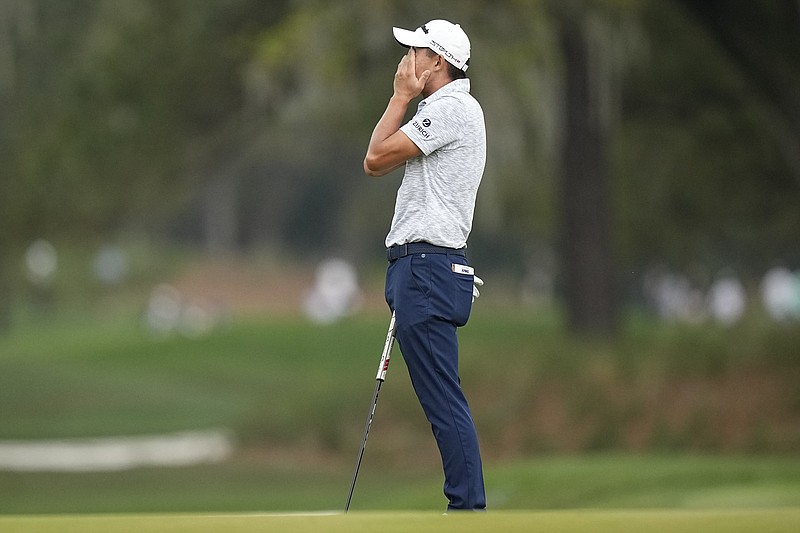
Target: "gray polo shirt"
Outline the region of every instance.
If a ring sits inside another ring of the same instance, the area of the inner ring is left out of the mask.
[[[456,248],[465,247],[471,229],[477,192],[484,170],[486,154],[486,141],[484,117],[480,104],[469,94],[470,82],[467,78],[450,82],[419,103],[416,115],[399,129],[422,150],[422,155],[407,161],[403,180],[398,191],[392,225],[385,242],[387,247],[397,244],[425,241],[435,245]]]

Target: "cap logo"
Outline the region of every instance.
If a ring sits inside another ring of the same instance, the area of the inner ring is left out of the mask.
[[[426,34],[430,33],[429,32],[429,31],[424,23],[420,28]]]
[[[463,61],[457,58],[442,45],[435,41],[431,39],[430,43],[439,53],[443,55],[450,60],[454,61],[458,64],[461,64]]]
[[[431,120],[428,118],[424,118],[426,119],[423,119],[422,123],[424,127],[429,127],[431,124]]]

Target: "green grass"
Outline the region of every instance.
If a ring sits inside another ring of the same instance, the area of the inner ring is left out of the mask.
[[[262,531],[311,532],[323,531],[330,532],[418,532],[455,533],[479,531],[525,532],[529,531],[617,533],[651,531],[684,533],[690,531],[735,533],[740,532],[774,533],[795,531],[800,520],[800,509],[772,511],[748,510],[666,511],[595,511],[501,512],[482,515],[439,515],[431,513],[351,513],[347,515],[319,516],[252,515],[141,515],[97,516],[13,517],[0,517],[0,530],[18,533],[78,532],[82,533],[157,532],[213,532],[224,531],[232,533]]]
[[[694,456],[654,456],[604,455],[542,458],[486,464],[487,499],[491,510],[620,509],[759,509],[800,508],[800,458],[774,458]],[[151,468],[112,473],[63,474],[0,472],[0,514],[145,513],[182,512],[298,512],[342,510],[349,485],[352,465],[339,461],[312,465],[301,461],[269,461],[239,458],[221,464],[167,469]],[[353,511],[403,510],[442,511],[447,504],[441,492],[442,476],[433,469],[387,467],[367,452],[351,507]]]
[[[317,327],[293,318],[238,322],[203,339],[152,338],[136,326],[137,321],[71,322],[16,332],[0,340],[0,438],[46,438],[149,433],[208,427],[229,427],[247,444],[313,442],[328,450],[343,451],[359,431],[383,340],[386,317],[365,315],[331,326]],[[740,328],[730,331],[713,328],[636,326],[615,342],[582,341],[566,337],[553,319],[526,312],[486,310],[461,332],[461,378],[470,398],[482,438],[492,449],[507,454],[631,448],[670,452],[687,448],[704,451],[789,452],[800,449],[800,359],[796,355],[800,328]],[[380,405],[406,434],[428,436],[397,349]],[[736,386],[752,393],[749,411]],[[409,451],[423,439],[414,437],[406,446]],[[670,412],[672,406],[684,406],[687,412]]]
[[[619,340],[602,342],[567,338],[552,317],[486,307],[461,334],[463,379],[477,422],[485,459],[487,492],[492,510],[545,510],[604,509],[606,518],[661,517],[652,509],[683,510],[667,516],[703,517],[707,509],[721,509],[721,524],[738,509],[764,509],[777,518],[800,507],[800,397],[798,393],[797,328],[743,327],[731,332],[708,327],[631,325]],[[123,472],[74,474],[0,472],[0,515],[98,513],[216,513],[341,510],[371,394],[388,316],[360,315],[332,326],[316,327],[292,317],[242,320],[201,339],[153,338],[137,327],[136,319],[87,321],[79,317],[37,328],[21,329],[0,337],[0,439],[42,439],[145,434],[220,427],[234,432],[239,450],[231,460],[218,464],[176,468],[146,468]],[[436,513],[444,508],[439,461],[430,432],[414,397],[398,350],[382,393],[352,508],[357,511],[426,511],[419,519],[442,526]],[[341,522],[357,528],[360,515],[318,518],[334,529]],[[550,515],[540,512],[527,515],[498,513],[503,520],[546,520]],[[555,514],[567,528],[585,514]],[[257,523],[262,517],[231,517],[233,531],[239,522]],[[120,518],[120,530],[136,527],[136,520]],[[173,531],[185,527],[176,516]]]
[[[292,439],[298,431],[302,412],[320,415],[320,407],[337,408],[337,398],[355,399],[355,391],[343,382],[360,366],[365,391],[369,389],[376,343],[374,329],[366,324],[347,325],[342,331],[334,327],[313,330],[297,321],[279,321],[268,324],[241,325],[199,341],[181,338],[157,339],[127,326],[116,325],[15,336],[0,344],[0,399],[7,408],[0,413],[0,438],[59,437],[157,432],[211,426],[231,426],[241,434],[275,433]]]

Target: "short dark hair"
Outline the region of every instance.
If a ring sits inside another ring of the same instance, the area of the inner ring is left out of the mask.
[[[448,74],[452,80],[463,79],[467,77],[466,72],[447,61],[448,70]]]
[[[449,62],[442,56],[447,66],[447,73],[451,80],[454,80],[467,78],[466,72]],[[426,53],[431,57],[438,55],[436,52],[429,48],[425,48]]]

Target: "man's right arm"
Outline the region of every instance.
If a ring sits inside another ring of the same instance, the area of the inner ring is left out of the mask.
[[[395,95],[390,100],[384,113],[373,131],[363,164],[365,173],[371,176],[383,176],[403,165],[409,159],[417,156],[422,152],[400,129],[409,101]]]
[[[384,113],[378,122],[372,134],[363,165],[365,173],[371,176],[382,176],[404,164],[407,160],[417,156],[422,153],[415,143],[399,130],[406,113],[409,103],[420,94],[431,74],[429,69],[422,73],[420,78],[416,78],[415,53],[414,49],[410,48],[408,53],[402,58],[398,66],[394,82],[394,93],[390,100]]]

